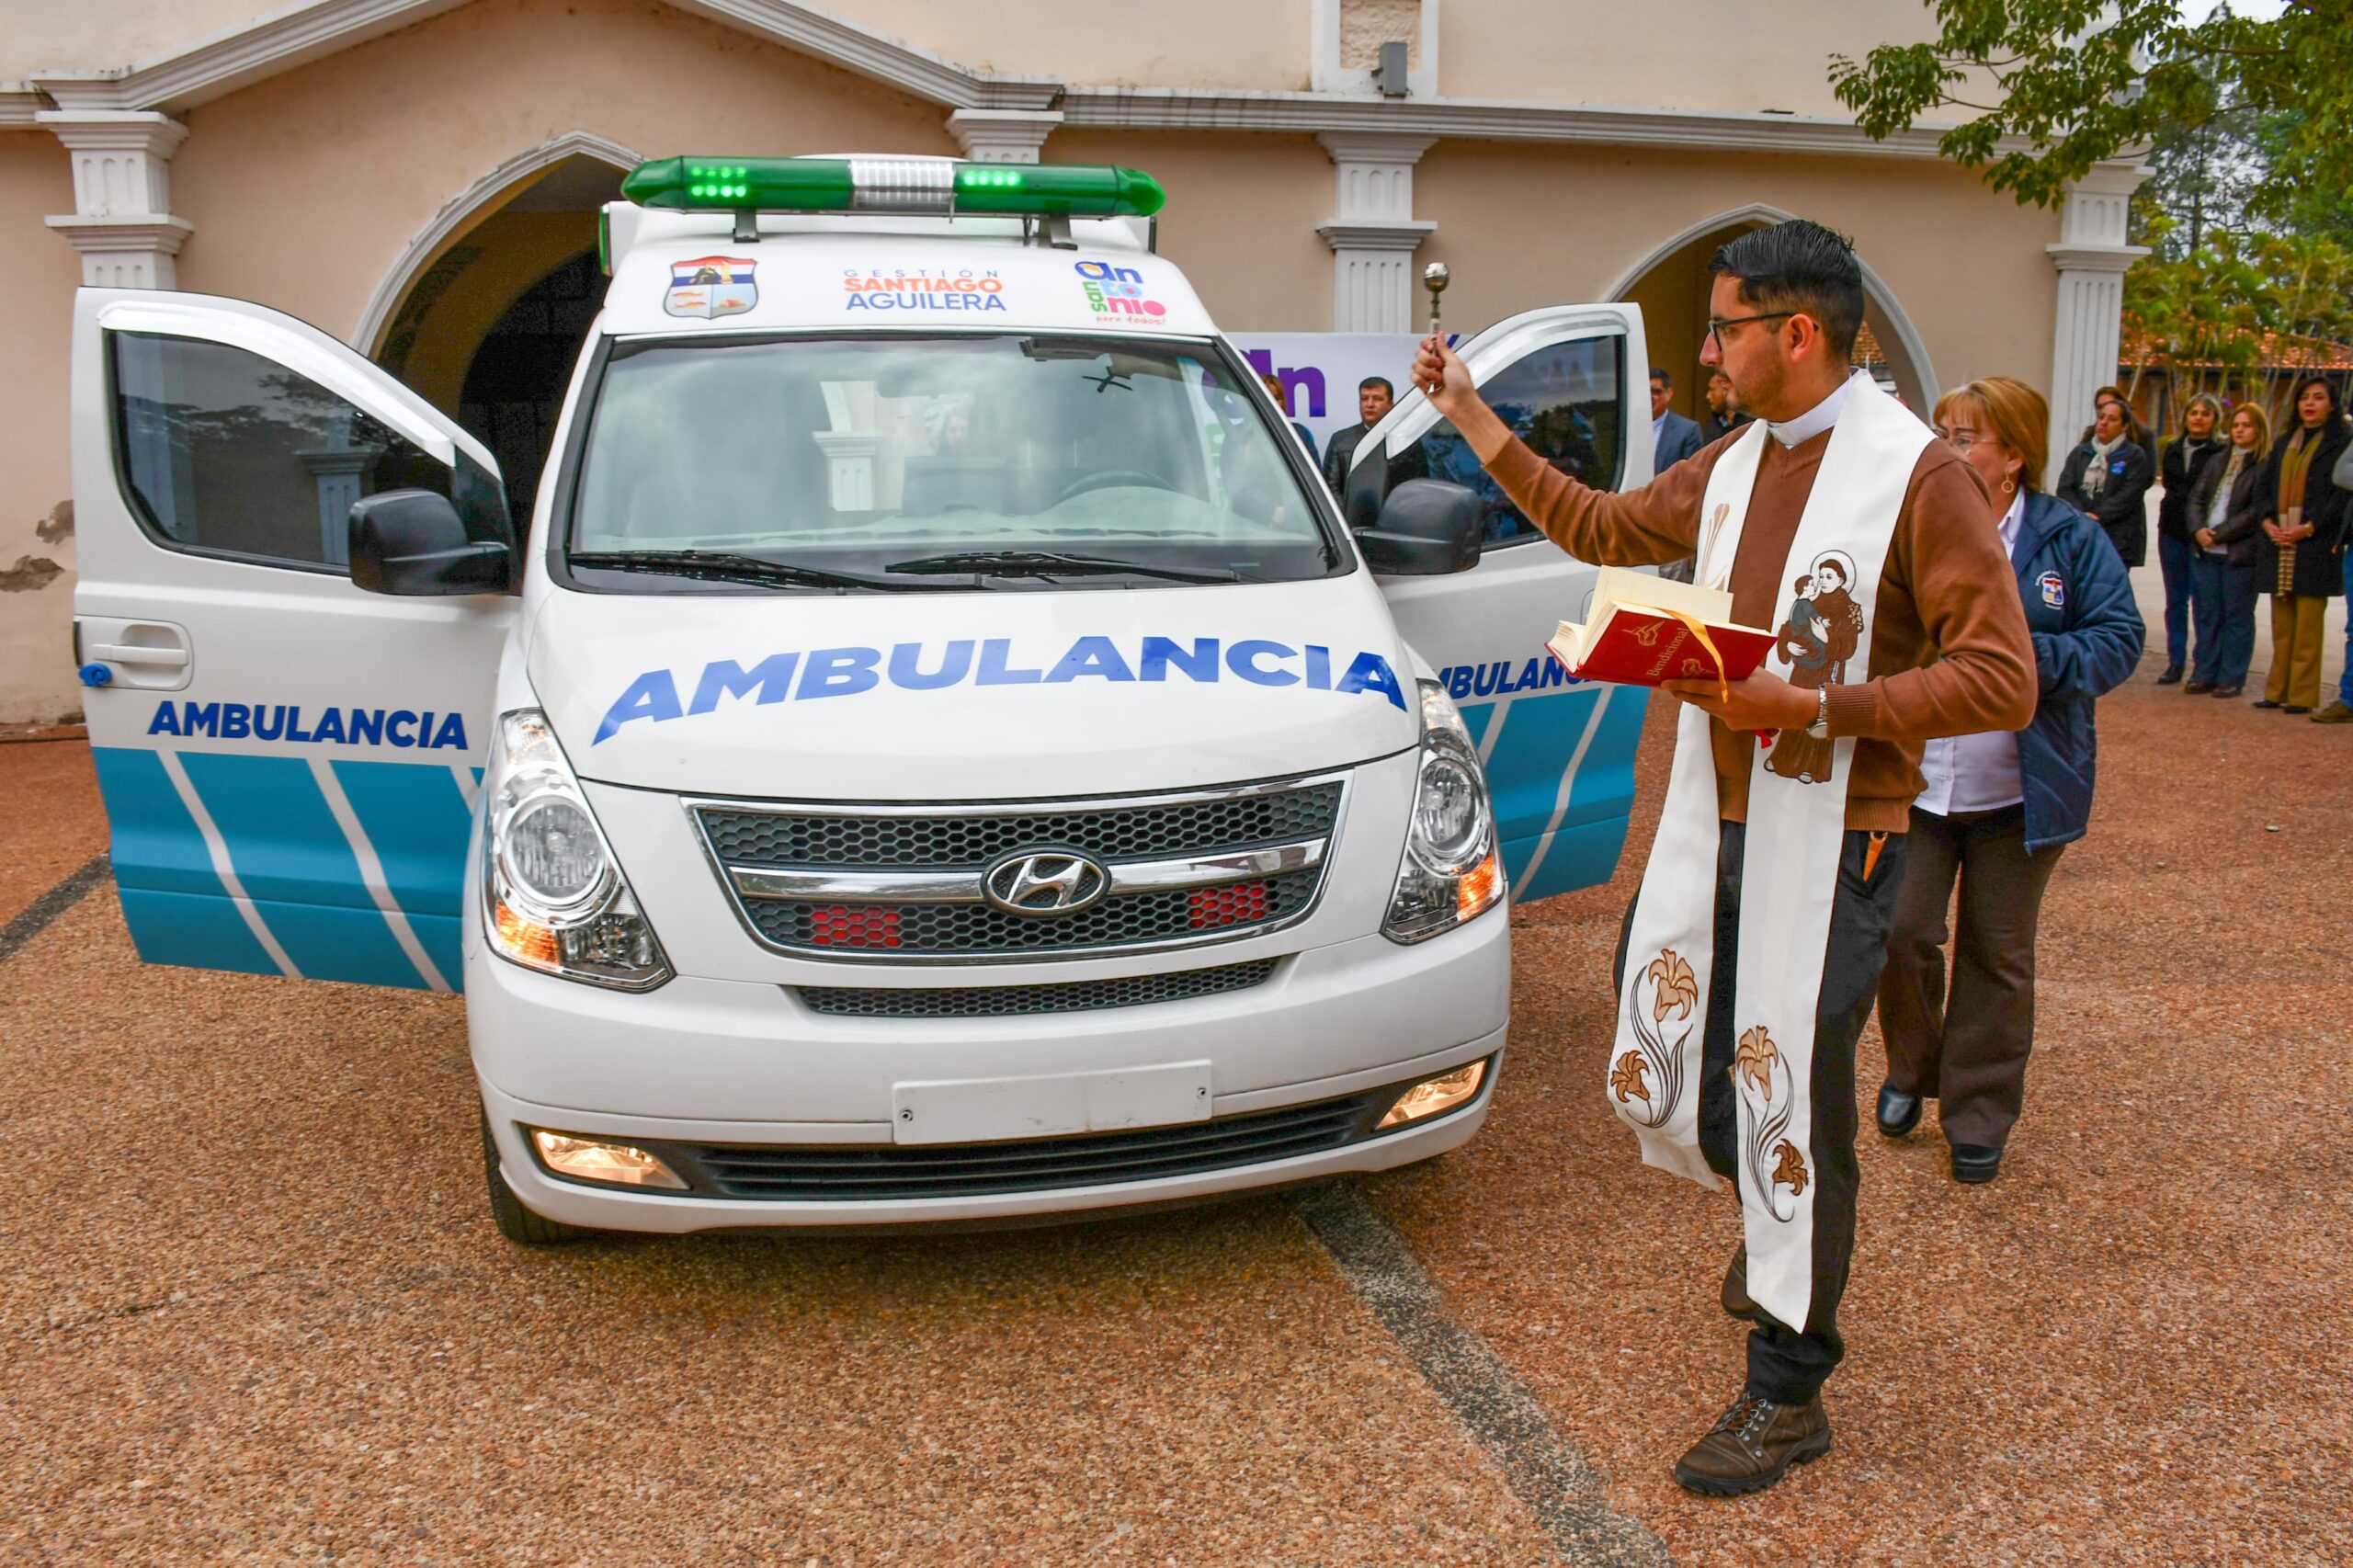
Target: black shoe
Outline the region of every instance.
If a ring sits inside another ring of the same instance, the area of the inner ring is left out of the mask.
[[[2171,685],[2179,683],[2183,677],[2182,666],[2171,665],[2155,678],[2155,685]]]
[[[1833,1435],[1818,1394],[1802,1405],[1778,1404],[1744,1392],[1673,1469],[1676,1480],[1687,1490],[1711,1496],[1735,1496],[1764,1490],[1778,1483],[1791,1466],[1805,1463],[1830,1451]]]
[[[2267,698],[2256,699],[2251,706],[2256,709],[2264,710],[2278,710],[2282,705]]]
[[[2203,695],[2214,690],[2216,683],[2208,681],[2191,680],[2184,686],[2183,690],[2185,695]]]
[[[2003,1151],[1995,1147],[1953,1144],[1950,1149],[1952,1177],[1959,1183],[1982,1184],[1993,1181],[1998,1175]]]
[[[1909,1133],[1917,1126],[1923,1113],[1923,1099],[1921,1096],[1905,1094],[1883,1084],[1877,1103],[1876,1119],[1879,1131],[1886,1138],[1900,1138]]]
[[[2217,686],[2211,694],[2218,699],[2234,699],[2241,696],[2244,689],[2242,686],[2234,684],[2226,686]],[[2264,706],[2259,701],[2256,706]]]
[[[2292,715],[2307,715],[2313,710],[2308,705],[2297,705],[2291,704],[2283,706],[2280,710],[2284,714]]]

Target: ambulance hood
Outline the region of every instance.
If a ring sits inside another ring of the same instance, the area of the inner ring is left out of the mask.
[[[1378,592],[1362,574],[1287,584],[888,595],[620,595],[550,591],[531,619],[528,673],[575,770],[585,779],[683,793],[828,801],[939,801],[1068,797],[1177,789],[1269,778],[1384,756],[1416,744],[1420,726],[1412,665]]]

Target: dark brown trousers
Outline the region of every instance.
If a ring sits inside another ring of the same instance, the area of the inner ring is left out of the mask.
[[[2033,1027],[2036,932],[2040,901],[2062,851],[2054,846],[2030,856],[2025,850],[2023,807],[2016,805],[1989,812],[1939,816],[1914,808],[1904,874],[1879,993],[1879,1011],[1889,1060],[1889,1084],[1900,1092],[1938,1100],[1944,1135],[1951,1144],[2002,1148],[2020,1111]],[[1956,879],[1959,892],[1953,961],[1949,981],[1944,951]]]

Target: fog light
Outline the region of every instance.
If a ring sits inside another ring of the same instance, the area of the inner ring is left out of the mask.
[[[597,1141],[533,1129],[529,1134],[540,1158],[551,1172],[574,1179],[610,1185],[687,1190],[688,1186],[655,1155],[631,1145]]]
[[[1416,1084],[1403,1094],[1377,1125],[1376,1131],[1427,1119],[1456,1108],[1475,1096],[1483,1084],[1487,1062],[1483,1059]]]

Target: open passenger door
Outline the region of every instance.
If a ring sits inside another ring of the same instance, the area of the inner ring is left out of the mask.
[[[1560,621],[1580,619],[1597,573],[1552,544],[1517,510],[1423,393],[1411,390],[1357,448],[1345,498],[1352,521],[1375,510],[1399,459],[1418,446],[1429,476],[1470,487],[1487,504],[1486,540],[1476,566],[1449,575],[1381,577],[1381,585],[1405,638],[1433,666],[1461,710],[1484,762],[1513,899],[1534,899],[1608,880],[1623,845],[1633,790],[1632,763],[1649,696],[1646,689],[1570,683],[1544,649]],[[1648,386],[1646,347],[1639,308],[1626,303],[1542,308],[1497,323],[1457,347],[1484,397],[1521,439],[1557,467],[1600,490],[1635,489],[1652,479],[1652,437],[1632,388]]]
[[[520,601],[504,594],[400,598],[360,590],[348,572],[348,514],[362,496],[414,486],[450,498],[471,540],[514,542],[494,458],[454,422],[347,347],[297,320],[244,301],[162,291],[83,289],[76,297],[72,393],[73,460],[82,574],[75,596],[75,649],[122,906],[140,956],[152,962],[445,990],[458,987],[465,855],[502,647]]]

